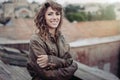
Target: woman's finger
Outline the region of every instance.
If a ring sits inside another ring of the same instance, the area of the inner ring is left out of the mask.
[[[44,63],[38,63],[39,66],[42,67],[42,68],[48,66]]]

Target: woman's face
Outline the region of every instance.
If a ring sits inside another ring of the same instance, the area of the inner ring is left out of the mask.
[[[50,7],[49,6],[45,14],[45,19],[47,24],[49,28],[54,29],[56,29],[58,26],[60,22],[61,15],[60,12],[59,12],[56,10],[54,10]]]

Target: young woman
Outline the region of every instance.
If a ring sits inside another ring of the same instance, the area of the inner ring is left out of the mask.
[[[61,5],[57,3],[52,1],[47,1],[49,2],[46,2],[42,5],[40,10],[37,15],[35,19],[35,23],[37,28],[38,28],[39,32],[34,34],[31,38],[30,41],[30,48],[29,53],[30,51],[29,57],[29,61],[27,67],[28,70],[32,77],[32,80],[70,80],[72,77],[74,73],[77,69],[77,64],[73,62],[72,58],[70,54],[70,50],[69,46],[65,41],[63,36],[60,31],[61,24],[62,22],[62,18],[63,14],[62,7]]]

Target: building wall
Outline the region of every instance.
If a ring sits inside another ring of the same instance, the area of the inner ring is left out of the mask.
[[[118,76],[119,71],[118,71],[120,67],[119,62],[120,46],[120,41],[118,41],[116,42],[107,43],[101,44],[93,45],[81,47],[72,48],[73,55],[72,53],[72,55],[74,59],[80,62],[89,66],[90,66],[104,70],[108,72],[110,72]]]
[[[28,16],[29,17],[33,17],[33,15],[31,11],[29,9],[25,8],[21,8],[21,9],[15,11],[15,15],[17,18],[22,17],[24,18]]]
[[[16,12],[16,8],[19,8],[26,9],[28,13],[27,15],[30,15],[28,16],[33,17],[34,16],[36,12],[35,13],[35,9],[40,8],[34,5],[39,5],[38,6],[40,5],[37,3],[33,3],[35,4],[32,6],[29,2],[28,4],[27,0],[11,0],[11,2],[7,2],[1,5],[3,5],[4,14],[5,16],[3,17],[12,17],[12,18],[16,17],[16,13],[14,12]],[[32,7],[34,7],[34,10],[32,10],[33,8]],[[31,8],[32,8],[32,9],[31,10]],[[17,12],[18,12],[18,11],[17,10]],[[14,16],[14,14],[15,14],[15,15]],[[18,14],[17,15],[18,17]],[[19,15],[20,17],[20,14]],[[23,17],[24,19],[24,16]]]
[[[14,4],[10,3],[6,3],[5,5],[4,3],[4,17],[14,17],[14,12],[13,14],[14,10]]]

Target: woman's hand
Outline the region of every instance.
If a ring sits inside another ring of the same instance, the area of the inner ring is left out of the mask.
[[[42,55],[38,56],[37,60],[37,64],[42,68],[46,67],[48,64],[48,55]]]

